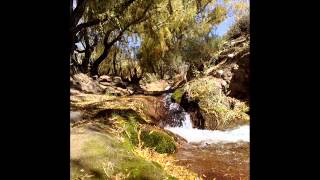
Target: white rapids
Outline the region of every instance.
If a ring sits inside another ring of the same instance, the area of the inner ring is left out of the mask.
[[[229,143],[246,142],[250,142],[250,129],[249,125],[243,125],[233,129],[223,131],[217,130],[209,130],[197,129],[192,127],[192,122],[190,116],[190,114],[184,111],[181,115],[182,117],[183,115],[182,126],[178,127],[174,127],[166,126],[165,129],[170,131],[182,137],[188,141],[190,143],[206,143],[210,144],[219,143]],[[169,94],[165,97],[166,102],[169,106],[169,111],[179,108],[179,104],[171,102],[170,98],[171,94]]]
[[[249,125],[244,125],[239,127],[235,129],[223,131],[217,130],[211,131],[213,130],[207,130],[197,129],[192,127],[192,124],[189,113],[184,112],[185,117],[181,127],[165,127],[165,130],[166,129],[176,134],[177,134],[185,139],[190,143],[206,143],[210,144],[217,143],[225,143],[246,142],[250,142],[250,138],[249,135],[250,130]]]
[[[164,129],[166,129],[182,137],[188,141],[190,143],[206,143],[210,144],[219,143],[225,143],[246,142],[250,142],[249,131],[249,125],[245,125],[239,127],[235,129],[225,131],[213,130],[215,131],[209,130],[204,130],[192,128],[191,129],[187,128],[179,127],[167,127]]]

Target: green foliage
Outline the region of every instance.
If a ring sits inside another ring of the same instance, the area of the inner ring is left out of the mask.
[[[140,60],[140,64],[146,72],[158,73],[162,78],[165,72],[171,73],[179,71],[179,66],[185,61],[191,62],[197,65],[203,60],[208,60],[213,49],[208,44],[207,40],[209,39],[208,34],[213,27],[225,19],[227,10],[224,6],[217,5],[212,12],[203,10],[210,6],[214,6],[216,2],[208,0],[199,2],[191,1],[171,0],[169,9],[166,1],[159,4],[159,8],[156,12],[157,16],[153,16],[139,27],[144,33],[142,33],[142,46],[139,53]]]
[[[181,53],[183,57],[183,59],[189,63],[190,63],[190,68],[188,74],[188,79],[192,79],[201,76],[201,72],[199,71],[199,67],[200,67],[208,62],[212,61],[212,60],[214,56],[218,52],[225,40],[224,38],[215,36],[210,37],[193,39],[189,39],[184,42],[183,47]]]
[[[238,20],[243,16],[249,15],[249,4],[250,6],[249,0],[229,0],[227,1],[231,1],[227,3],[230,5],[230,10],[235,17],[237,21]]]
[[[241,17],[235,24],[231,26],[231,27],[227,33],[227,35],[226,35],[228,39],[234,39],[240,37],[242,35],[248,35],[250,32],[250,19],[249,15],[248,15]]]
[[[205,62],[209,61],[220,46],[222,39],[215,37],[209,37],[210,31],[225,19],[230,9],[238,14],[248,11],[248,4],[241,1],[223,1],[222,4],[214,0],[151,0],[147,1],[143,0],[102,0],[100,1],[87,1],[86,7],[82,19],[83,23],[91,23],[100,20],[100,23],[87,27],[90,44],[97,38],[97,45],[93,47],[91,58],[94,61],[99,58],[107,47],[112,47],[98,68],[99,74],[109,74],[122,75],[128,79],[132,73],[132,69],[137,69],[139,75],[146,73],[151,73],[156,74],[162,79],[166,76],[171,78],[179,72],[180,66],[187,62],[191,63],[192,73],[197,73],[197,67]],[[132,57],[129,55],[134,51],[130,46],[132,37],[139,37],[141,44],[136,56]],[[247,31],[240,21],[239,28],[234,30],[233,34],[237,34],[239,29],[242,31]],[[232,4],[231,9],[226,5]],[[81,41],[84,41],[80,34]]]
[[[222,37],[213,36],[213,37],[209,39],[208,45],[212,52],[215,52],[219,50],[219,48],[220,50],[222,46],[225,41],[225,39],[226,38]]]

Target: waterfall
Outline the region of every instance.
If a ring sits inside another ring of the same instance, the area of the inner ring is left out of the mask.
[[[209,143],[207,144],[216,143],[225,143],[246,142],[250,142],[249,131],[250,130],[249,125],[244,125],[237,128],[224,131],[216,130],[205,130],[201,129],[193,128],[191,119],[189,113],[185,112],[183,108],[178,104],[171,101],[171,92],[164,97],[165,107],[168,109],[170,118],[164,128],[176,134],[177,134],[185,139],[190,143]]]
[[[190,115],[189,113],[184,112],[184,122],[183,120],[181,128],[186,129],[192,129],[192,124],[191,120]]]

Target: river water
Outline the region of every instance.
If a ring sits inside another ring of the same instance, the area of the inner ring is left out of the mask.
[[[227,131],[197,129],[192,127],[192,122],[189,114],[182,109],[180,105],[171,101],[171,94],[167,94],[164,98],[165,104],[171,116],[171,118],[164,128],[184,138],[187,142],[178,147],[178,149],[174,156],[178,160],[177,164],[186,166],[200,175],[204,179],[231,179],[242,179],[249,179],[249,156],[250,130],[249,125],[243,125],[233,129],[225,130]]]

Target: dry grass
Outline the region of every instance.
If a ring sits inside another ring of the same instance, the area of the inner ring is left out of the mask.
[[[154,82],[160,80],[160,77],[158,75],[151,73],[145,73],[141,81],[143,84],[146,84]]]
[[[249,115],[245,113],[248,111],[249,107],[245,103],[233,98],[225,96],[222,91],[222,87],[218,79],[208,76],[210,77],[201,78],[191,81],[186,84],[185,89],[190,97],[194,100],[196,99],[199,100],[199,105],[202,114],[205,119],[206,124],[206,128],[211,129],[224,129],[233,127],[238,125],[247,123],[249,120]]]
[[[179,179],[184,180],[198,180],[203,179],[200,177],[195,173],[182,166],[175,165],[176,160],[171,156],[164,154],[160,154],[151,149],[147,148],[141,149],[143,148],[138,147],[134,149],[134,153],[139,156],[151,161],[154,161],[160,164],[164,169],[167,173]]]

